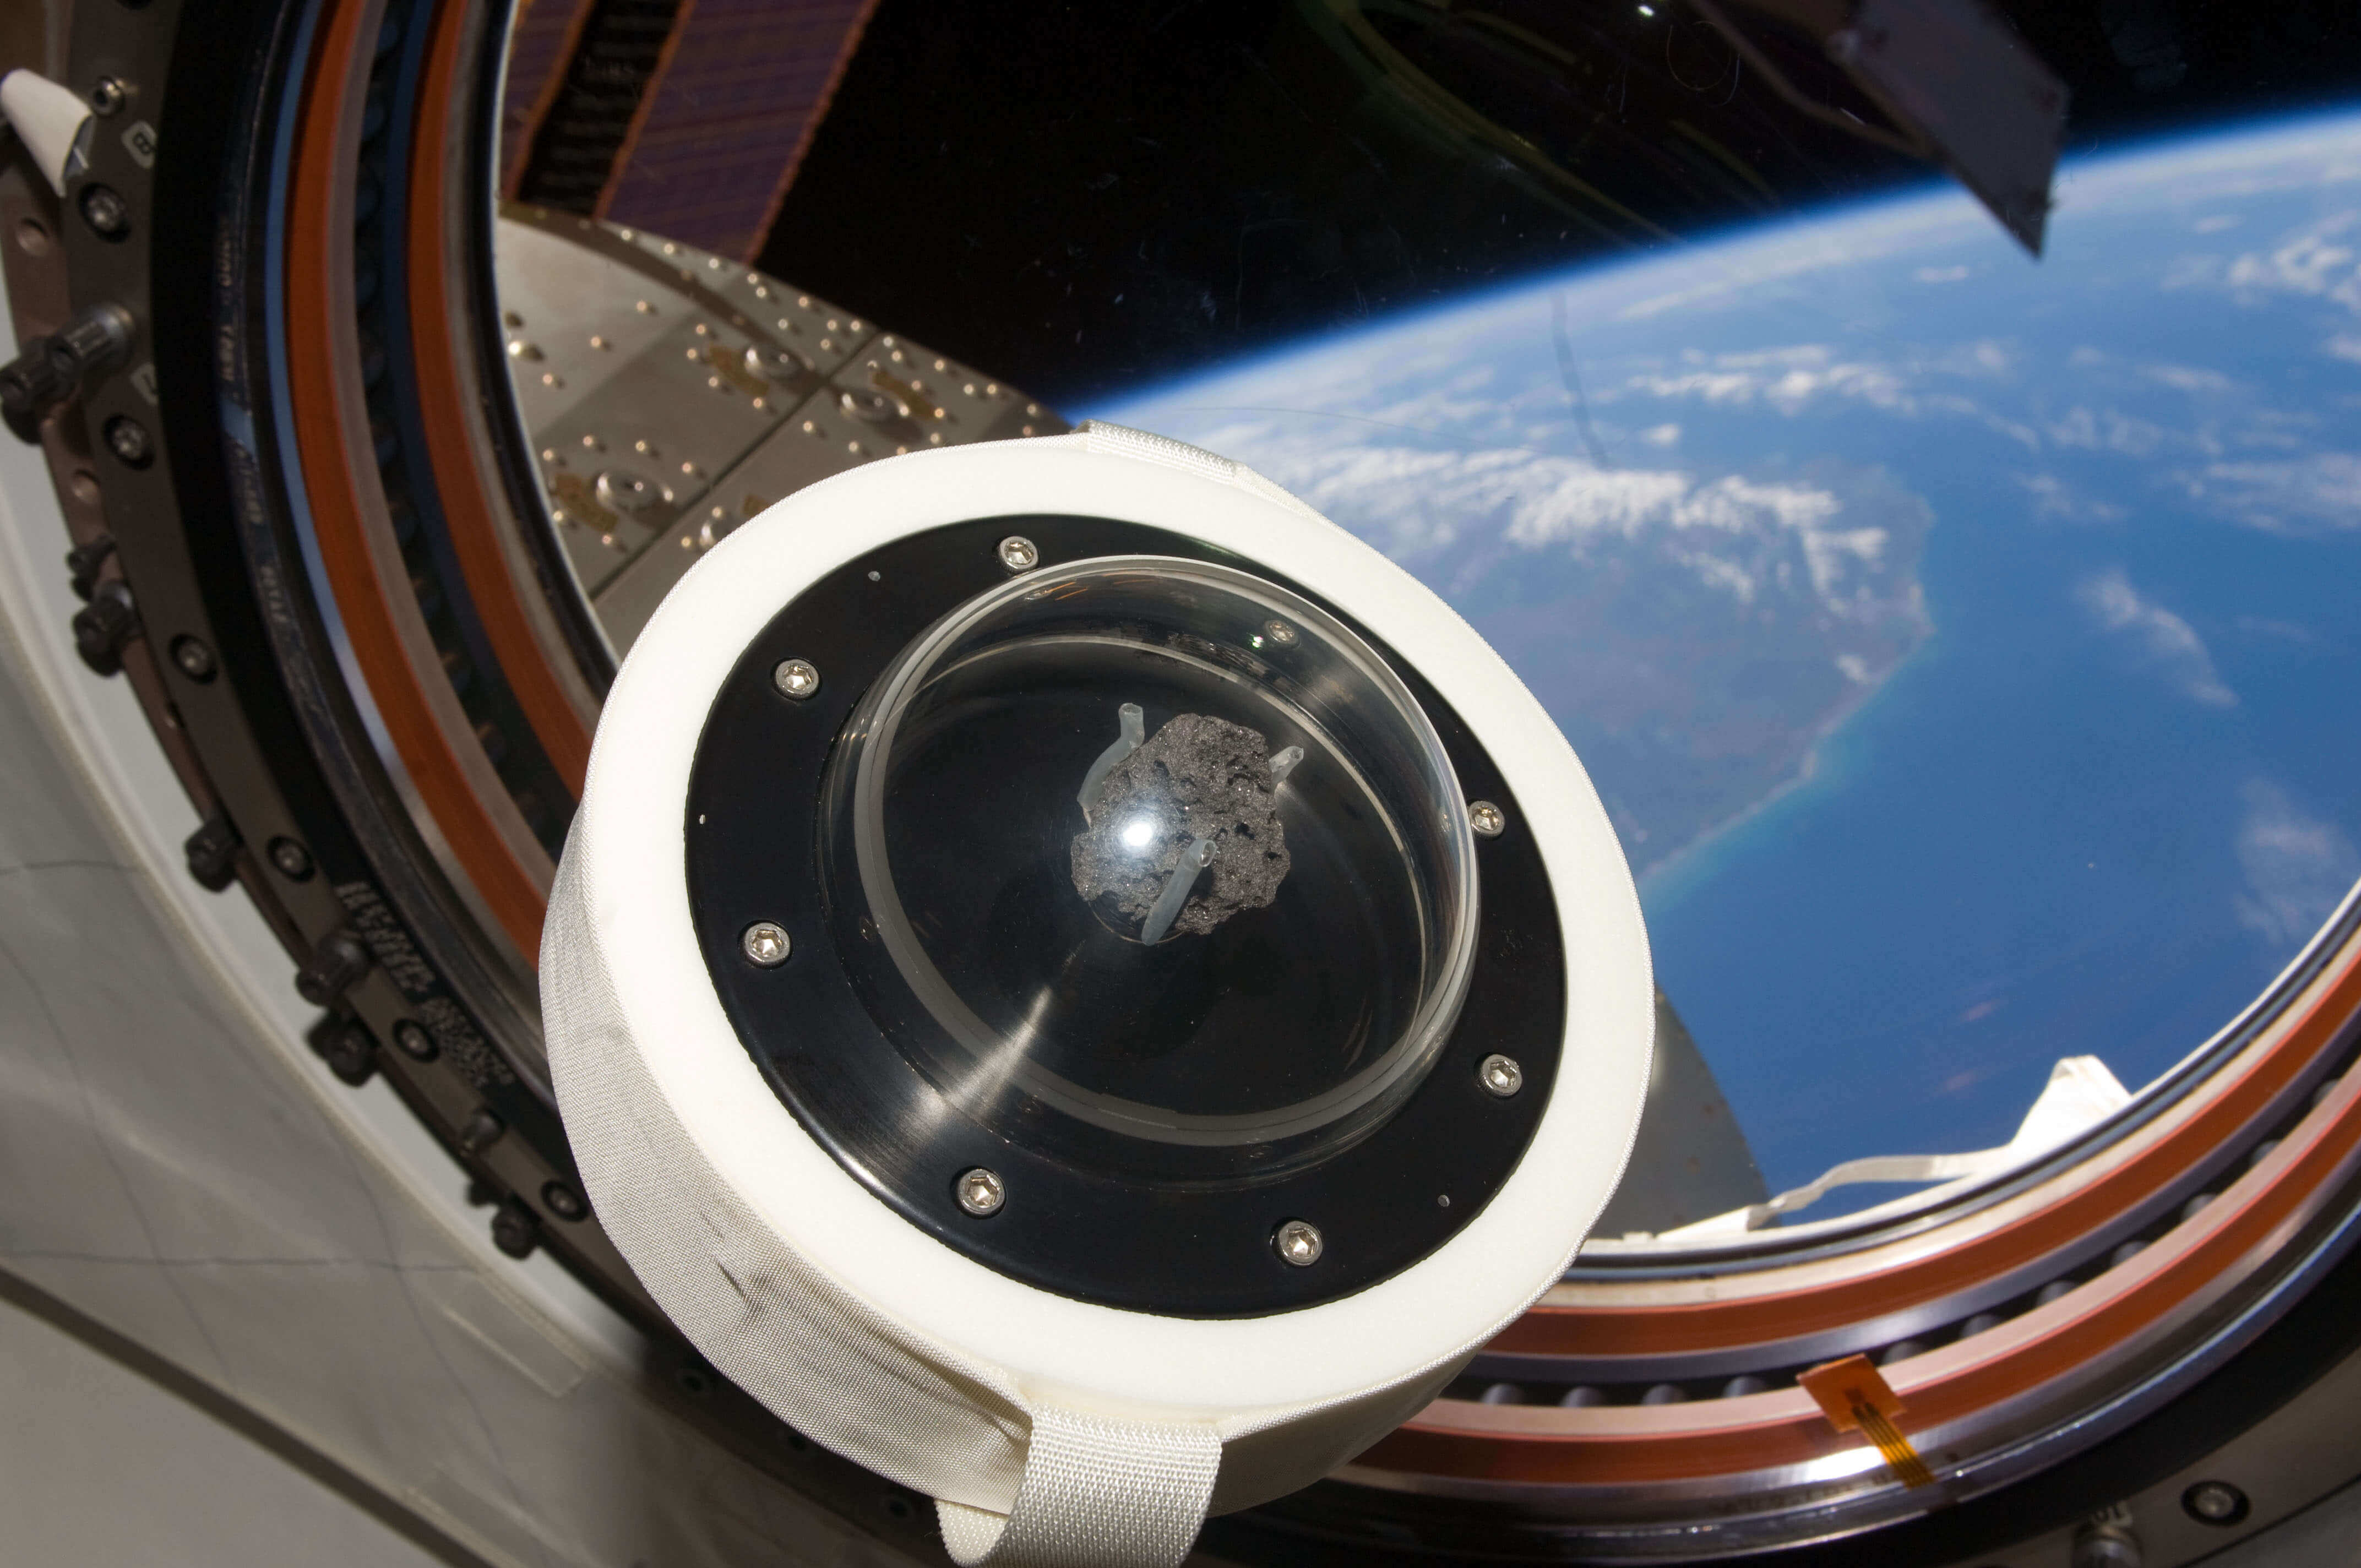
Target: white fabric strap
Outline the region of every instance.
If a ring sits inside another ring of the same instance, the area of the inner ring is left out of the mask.
[[[1037,1406],[1022,1482],[1011,1513],[1005,1516],[950,1502],[938,1502],[939,1521],[949,1555],[964,1568],[1177,1568],[1187,1555],[1204,1519],[1221,1458],[1222,1441],[1210,1424],[1124,1421]]]

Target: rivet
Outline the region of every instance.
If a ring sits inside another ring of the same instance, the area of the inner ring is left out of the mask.
[[[1263,629],[1264,634],[1273,642],[1282,647],[1292,646],[1299,641],[1299,634],[1290,624],[1278,620],[1267,621]]]
[[[104,238],[115,241],[127,234],[130,226],[130,210],[127,202],[108,185],[94,183],[84,187],[80,197],[80,209],[88,227]]]
[[[1498,838],[1504,832],[1506,824],[1505,813],[1499,806],[1488,801],[1479,800],[1469,803],[1468,817],[1471,828],[1477,836],[1488,839]]]
[[[144,425],[127,416],[118,415],[108,420],[104,428],[104,437],[112,454],[127,466],[137,469],[148,467],[154,458],[153,440]]]
[[[1309,1266],[1318,1261],[1325,1246],[1321,1233],[1309,1223],[1300,1220],[1290,1220],[1279,1226],[1273,1236],[1274,1248],[1284,1262],[1296,1266]]]
[[[113,77],[106,77],[99,80],[94,85],[90,95],[90,102],[93,112],[101,116],[111,116],[121,109],[126,99],[126,93],[120,81]]]
[[[1522,1088],[1523,1079],[1521,1068],[1515,1059],[1495,1052],[1484,1058],[1479,1067],[1478,1077],[1484,1088],[1495,1096],[1505,1099],[1515,1096]]]
[[[2243,1491],[2232,1484],[2217,1480],[2203,1480],[2191,1486],[2182,1493],[2181,1502],[2185,1512],[2201,1523],[2217,1527],[2228,1527],[2242,1522],[2250,1513],[2250,1501]]]
[[[170,646],[172,661],[184,675],[200,684],[210,682],[217,672],[217,663],[212,651],[206,644],[193,637],[184,635],[174,640]]]
[[[787,933],[775,923],[762,920],[747,927],[741,938],[741,951],[748,959],[759,967],[774,968],[786,961],[791,950],[791,942]]]
[[[423,1026],[412,1020],[403,1019],[395,1024],[392,1034],[395,1044],[404,1054],[420,1062],[432,1062],[440,1054],[437,1043]]]
[[[588,1206],[583,1196],[565,1182],[554,1179],[544,1184],[542,1192],[544,1206],[560,1219],[571,1222],[582,1220],[588,1214]]]
[[[997,546],[997,555],[1002,564],[1011,572],[1021,572],[1032,569],[1039,564],[1039,552],[1034,542],[1023,536],[1013,535],[1003,539]]]
[[[969,1214],[981,1217],[996,1213],[1004,1205],[1006,1198],[1005,1184],[997,1174],[987,1168],[979,1167],[968,1169],[961,1175],[955,1186],[955,1198],[961,1208]]]
[[[798,700],[809,698],[819,689],[820,679],[818,672],[810,663],[798,658],[783,661],[775,666],[773,672],[774,685],[782,695]]]
[[[291,881],[306,881],[313,874],[313,862],[307,850],[294,839],[283,836],[272,839],[268,847],[269,858],[279,872]]]

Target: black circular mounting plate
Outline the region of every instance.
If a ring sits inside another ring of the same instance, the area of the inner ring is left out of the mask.
[[[892,1209],[958,1251],[1028,1285],[1085,1301],[1182,1318],[1254,1317],[1333,1300],[1388,1278],[1433,1253],[1484,1209],[1520,1161],[1555,1086],[1565,1016],[1565,950],[1547,874],[1506,781],[1464,722],[1421,674],[1317,594],[1231,554],[1160,529],[1101,518],[1027,515],[955,523],[899,540],[846,564],[799,595],[751,643],[713,703],[701,735],[686,806],[686,876],[700,948],[724,1008],[749,1053],[804,1129]],[[1257,1183],[1159,1185],[1074,1168],[990,1132],[949,1102],[886,1036],[860,999],[825,900],[818,799],[832,749],[862,695],[919,632],[959,604],[1007,578],[996,545],[1012,533],[1033,540],[1045,565],[1113,554],[1155,554],[1217,562],[1256,574],[1321,604],[1374,646],[1410,687],[1443,740],[1465,793],[1505,808],[1507,832],[1477,842],[1480,919],[1476,964],[1458,1022],[1425,1080],[1386,1123],[1323,1160]],[[1007,1196],[996,1212],[976,1217],[956,1202],[956,1179],[976,1166],[999,1174]],[[745,959],[740,937],[755,921],[775,921],[791,937],[792,958],[767,969]],[[1324,1245],[1310,1267],[1284,1263],[1272,1244],[1279,1226],[1299,1218],[1318,1227]],[[1477,1066],[1496,1051],[1522,1065],[1522,1091],[1504,1100],[1483,1089]],[[820,672],[818,693],[799,700],[782,694],[771,673],[786,658],[807,659]]]

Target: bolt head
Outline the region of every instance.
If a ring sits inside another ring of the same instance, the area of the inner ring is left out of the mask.
[[[294,881],[309,880],[313,871],[313,862],[307,850],[299,843],[290,838],[280,837],[272,839],[268,848],[269,858],[275,868],[284,876]]]
[[[1012,572],[1021,572],[1033,569],[1039,564],[1040,556],[1037,545],[1027,537],[1012,535],[1002,540],[997,546],[997,555],[1004,566]]]
[[[979,1167],[964,1171],[955,1183],[954,1193],[959,1206],[969,1214],[981,1217],[996,1213],[1005,1203],[1005,1189],[1001,1178],[990,1169]]]
[[[1471,828],[1477,836],[1488,839],[1499,837],[1505,829],[1506,818],[1503,810],[1492,802],[1477,800],[1469,804],[1468,816]]]
[[[1324,1250],[1323,1239],[1316,1227],[1302,1220],[1290,1220],[1279,1226],[1273,1235],[1272,1244],[1281,1260],[1293,1266],[1309,1266],[1317,1262]]]
[[[594,479],[593,489],[598,499],[609,509],[633,514],[651,510],[671,503],[675,498],[670,488],[642,475],[624,468],[609,468],[600,472]]]
[[[815,666],[803,659],[789,659],[777,663],[773,672],[774,685],[782,695],[799,701],[812,697],[819,688],[820,677]]]
[[[498,1115],[487,1108],[478,1107],[459,1128],[458,1140],[463,1152],[472,1156],[479,1154],[500,1140],[506,1132],[505,1124]]]
[[[2182,1508],[2193,1519],[2202,1523],[2219,1527],[2232,1526],[2243,1521],[2250,1511],[2249,1500],[2241,1489],[2231,1484],[2216,1480],[2206,1480],[2192,1485],[2182,1495]]]
[[[1479,1066],[1478,1078],[1483,1087],[1494,1096],[1504,1099],[1515,1096],[1522,1088],[1523,1079],[1521,1064],[1504,1054],[1494,1053],[1485,1058]]]
[[[2087,1529],[2078,1535],[2071,1549],[2070,1568],[2142,1568],[2144,1554],[2136,1539],[2122,1527],[2107,1526],[2095,1529]]]
[[[1299,633],[1289,623],[1277,620],[1267,621],[1263,629],[1264,635],[1275,644],[1283,647],[1293,646],[1299,640]]]
[[[185,676],[201,684],[211,681],[217,672],[217,664],[214,654],[208,646],[193,637],[183,636],[173,641],[170,651],[173,662]]]
[[[119,239],[127,234],[130,225],[130,208],[125,199],[112,188],[104,184],[93,183],[84,187],[79,200],[80,210],[88,226],[104,239]]]
[[[117,459],[132,468],[145,468],[152,462],[154,455],[153,441],[146,427],[133,419],[119,415],[107,421],[104,429],[104,437],[109,449]]]
[[[741,936],[741,951],[749,961],[762,968],[775,968],[786,961],[792,950],[791,939],[784,928],[773,922],[762,921],[750,926]]]
[[[586,1218],[589,1211],[585,1198],[566,1182],[552,1180],[544,1184],[542,1194],[545,1207],[562,1220],[573,1222]]]
[[[119,111],[126,101],[126,92],[121,82],[112,76],[99,79],[93,88],[89,101],[94,113],[101,116],[109,116]]]
[[[499,1250],[513,1258],[522,1259],[533,1254],[538,1240],[538,1223],[532,1211],[511,1198],[494,1214],[490,1228],[494,1244]]]
[[[375,1072],[374,1042],[365,1028],[356,1025],[336,1029],[324,1044],[322,1052],[334,1075],[349,1086],[357,1087],[367,1082]]]
[[[435,1060],[439,1054],[439,1047],[433,1036],[423,1026],[412,1020],[404,1019],[395,1025],[392,1035],[396,1046],[408,1057],[422,1063]]]

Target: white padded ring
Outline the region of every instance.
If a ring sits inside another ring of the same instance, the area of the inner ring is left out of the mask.
[[[1203,1515],[1254,1505],[1313,1481],[1421,1408],[1479,1346],[1556,1279],[1616,1186],[1645,1094],[1653,1014],[1647,948],[1631,875],[1595,791],[1548,716],[1472,629],[1406,573],[1255,474],[1180,443],[1095,425],[1071,436],[932,450],[858,468],[793,495],[720,543],[664,599],[611,688],[544,928],[542,981],[549,1055],[563,1116],[600,1222],[656,1300],[714,1365],[789,1422],[846,1457],[940,1500],[946,1541],[960,1561],[1022,1568],[1177,1562]],[[1558,1083],[1521,1161],[1481,1212],[1416,1266],[1342,1299],[1246,1321],[1170,1318],[1081,1302],[1022,1284],[936,1241],[869,1193],[805,1132],[770,1088],[729,1023],[704,965],[688,909],[684,820],[691,765],[708,711],[743,650],[796,595],[840,566],[897,538],[965,520],[1037,513],[1096,515],[1171,530],[1311,586],[1422,672],[1477,736],[1506,779],[1549,872],[1566,957],[1568,1004]]]

